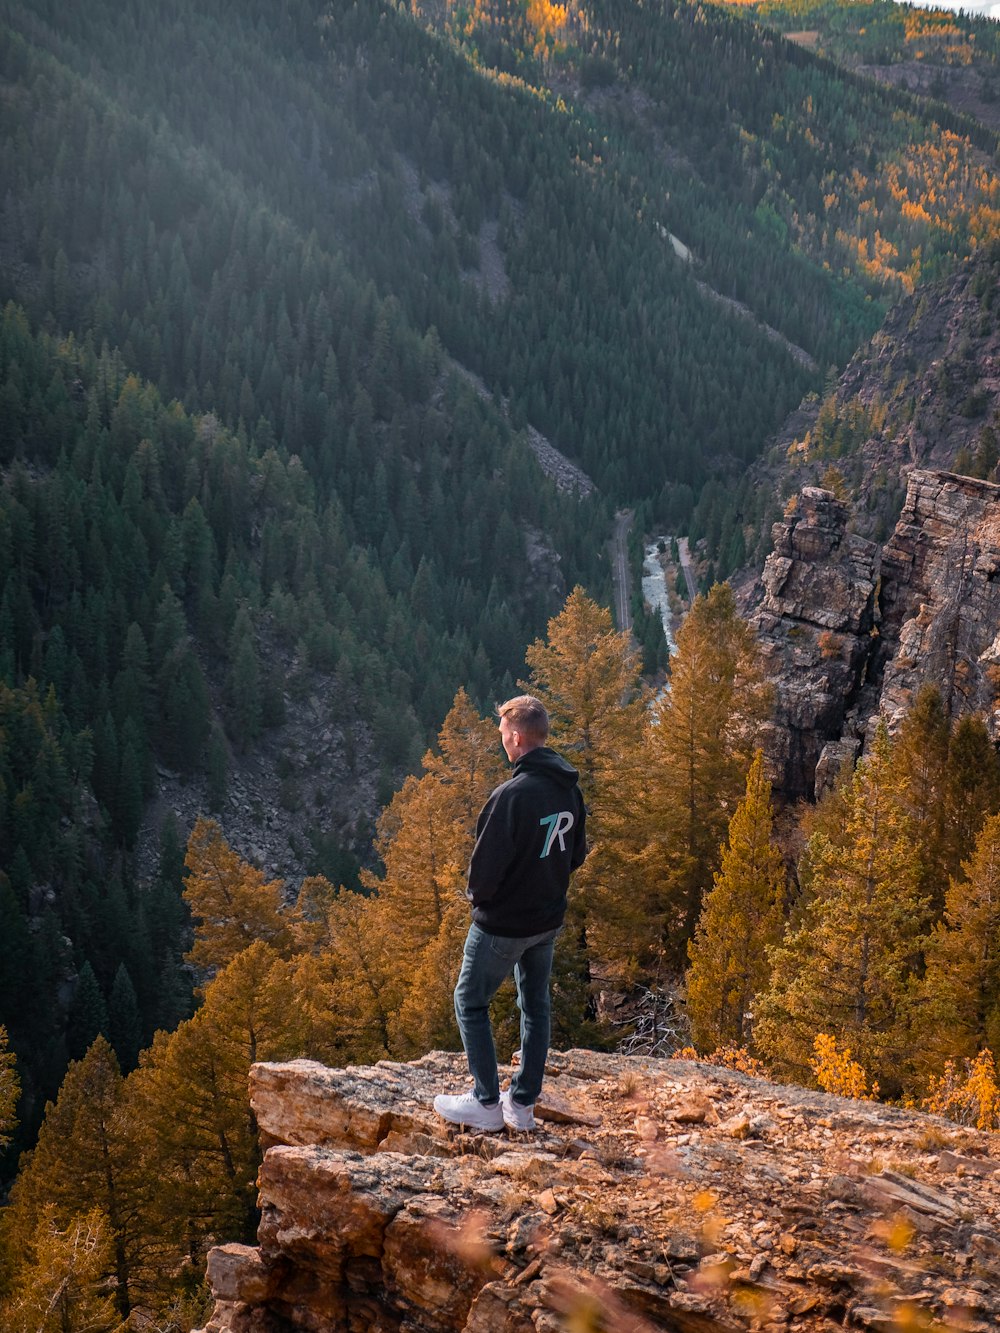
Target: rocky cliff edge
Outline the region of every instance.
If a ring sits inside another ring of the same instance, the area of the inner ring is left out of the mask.
[[[762,573],[759,603],[750,618],[776,698],[775,715],[764,742],[779,790],[787,797],[810,797],[834,778],[841,764],[854,759],[879,716],[893,730],[912,706],[923,683],[938,685],[947,713],[953,720],[970,711],[983,715],[995,743],[1000,736],[1000,485],[947,472],[915,469],[909,473],[904,505],[892,536],[882,547],[849,531],[850,511],[830,490],[806,486],[772,530],[773,549]]]
[[[334,1070],[306,1060],[254,1066],[249,1094],[266,1149],[259,1179],[262,1215],[257,1246],[222,1245],[209,1254],[208,1275],[217,1303],[204,1333],[271,1333],[298,1329],[366,1333],[513,1333],[589,1329],[710,1333],[715,1330],[942,1329],[983,1333],[1000,1325],[1000,1141],[915,1112],[770,1083],[706,1064],[571,1051],[551,1056],[538,1133],[470,1136],[447,1127],[430,1110],[434,1093],[468,1086],[463,1057],[435,1052],[416,1062]]]

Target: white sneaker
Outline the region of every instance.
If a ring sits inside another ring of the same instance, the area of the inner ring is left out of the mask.
[[[524,1131],[534,1130],[537,1126],[534,1114],[534,1105],[526,1106],[514,1102],[509,1089],[501,1092],[500,1105],[503,1121],[509,1129]]]
[[[439,1095],[435,1097],[433,1105],[436,1113],[448,1122],[487,1132],[498,1132],[504,1127],[505,1117],[499,1102],[489,1107],[478,1101],[473,1092],[460,1095]]]

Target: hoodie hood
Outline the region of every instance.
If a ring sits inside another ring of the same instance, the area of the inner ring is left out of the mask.
[[[556,752],[547,746],[540,746],[519,757],[514,765],[512,776],[516,777],[523,773],[542,775],[569,789],[578,783],[578,771]]]

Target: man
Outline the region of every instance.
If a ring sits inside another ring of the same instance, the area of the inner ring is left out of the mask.
[[[478,816],[475,845],[469,869],[467,895],[472,905],[472,918],[454,998],[456,1015],[474,1086],[469,1094],[436,1096],[433,1107],[444,1120],[491,1133],[507,1127],[522,1130],[535,1129],[534,1104],[541,1089],[550,1036],[550,980],[554,943],[564,921],[569,877],[586,857],[585,813],[576,770],[545,744],[549,727],[547,711],[539,700],[528,695],[512,698],[498,708],[500,740],[513,769],[512,777],[495,789]],[[509,1089],[501,1097],[495,1047],[489,1014],[490,1000],[513,969],[520,1013],[521,1059]]]

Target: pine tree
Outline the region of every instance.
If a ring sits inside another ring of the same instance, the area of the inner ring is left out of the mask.
[[[649,838],[640,864],[647,919],[669,959],[680,963],[699,916],[703,895],[711,885],[728,822],[740,799],[762,724],[771,710],[771,689],[765,682],[754,638],[738,615],[729,585],[714,585],[707,595],[698,597],[677,635],[677,652],[671,659],[670,689],[658,698],[648,733],[647,777],[644,802],[632,817],[645,822]]]
[[[210,809],[215,812],[222,811],[226,801],[228,781],[228,754],[224,735],[220,727],[213,725],[209,738],[207,760],[207,794]]]
[[[115,975],[108,1007],[108,1036],[122,1070],[126,1075],[136,1066],[142,1045],[142,1022],[135,990],[130,975],[124,963],[120,963]]]
[[[900,785],[901,802],[911,818],[921,863],[920,892],[930,900],[935,911],[940,912],[949,875],[948,861],[946,789],[949,771],[950,730],[939,690],[934,685],[925,685],[918,694],[913,706],[901,724],[893,742],[893,768]]]
[[[823,1032],[848,1045],[865,1072],[887,1092],[897,1087],[903,1052],[901,1021],[907,986],[917,963],[920,941],[928,921],[928,904],[919,892],[920,864],[908,815],[900,808],[896,775],[892,772],[890,743],[881,725],[871,751],[857,768],[848,797],[846,838],[842,845],[831,843],[821,832],[814,835],[810,849],[812,863],[811,896],[801,910],[801,924],[772,955],[772,985],[757,1004],[756,1043],[775,1068],[806,1081],[816,1035]]]
[[[945,904],[944,919],[935,926],[926,944],[926,973],[914,985],[912,1054],[921,1087],[929,1074],[940,1075],[947,1060],[973,1059],[983,1047],[1000,1051],[1000,814],[988,817],[977,840],[972,858],[962,866],[963,876],[950,882]]]
[[[960,718],[953,731],[949,748],[944,798],[946,834],[946,855],[944,863],[948,876],[959,877],[961,864],[972,856],[976,838],[987,817],[1000,812],[1000,761],[982,717],[966,714]]]
[[[687,977],[687,1009],[696,1046],[705,1053],[726,1045],[746,1046],[751,1042],[753,1001],[769,981],[768,951],[780,941],[784,926],[783,897],[786,877],[780,853],[771,841],[772,816],[769,784],[765,773],[762,753],[758,749],[747,778],[746,793],[730,821],[728,842],[712,888],[705,900],[694,938],[689,945],[690,967]]]
[[[240,858],[223,839],[218,824],[201,816],[190,834],[185,861],[187,876],[183,893],[195,923],[195,942],[185,958],[197,969],[211,971],[225,966],[242,950],[255,941],[265,941],[280,950],[289,946],[288,928],[282,914],[282,881],[266,881],[263,873]]]
[[[256,1177],[261,1158],[256,1122],[246,1096],[249,1066],[257,1060],[282,1060],[309,1053],[323,1058],[328,1052],[315,1044],[293,964],[282,960],[268,944],[258,940],[234,957],[205,988],[204,1002],[195,1015],[169,1034],[160,1031],[127,1082],[124,1109],[133,1159],[142,1164],[147,1193],[143,1203],[142,1227],[148,1252],[157,1259],[140,1274],[143,1288],[156,1305],[173,1288],[175,1269],[189,1256],[200,1255],[208,1240],[251,1240],[256,1226]]]
[[[20,1088],[20,1084],[16,1068],[16,1057],[8,1047],[8,1038],[6,1029],[0,1025],[0,1151],[10,1143],[17,1121],[16,1113]]]
[[[84,962],[79,973],[76,991],[70,1012],[67,1036],[71,1058],[78,1059],[84,1055],[99,1035],[106,1036],[108,1029],[108,1015],[104,997],[90,962]]]
[[[549,621],[547,642],[537,641],[527,650],[526,660],[531,672],[529,687],[545,704],[551,716],[551,744],[578,767],[582,791],[587,805],[589,856],[571,883],[567,922],[559,958],[569,992],[589,985],[591,955],[600,955],[602,965],[627,971],[630,960],[644,949],[647,925],[641,896],[637,892],[636,864],[645,826],[636,823],[644,780],[646,708],[639,678],[639,657],[627,632],[615,633],[610,612],[593,601],[578,586],[570,595],[561,613]]]
[[[381,1002],[388,1015],[388,1043],[397,1052],[424,1050],[431,1039],[454,1044],[455,1032],[451,998],[469,918],[465,893],[466,873],[474,842],[475,819],[490,792],[505,775],[495,727],[479,717],[464,690],[460,689],[438,735],[438,751],[425,754],[421,778],[409,777],[380,818],[376,846],[386,869],[381,877],[363,873],[362,884],[377,895],[365,913],[372,939],[386,942],[389,973],[383,980]],[[374,954],[366,948],[368,967],[374,962]]]
[[[226,690],[232,722],[232,731],[241,745],[246,746],[257,738],[261,730],[263,697],[260,668],[249,614],[245,608],[239,611],[229,641],[228,659],[230,664],[226,679]]]
[[[113,1267],[113,1247],[106,1218],[99,1208],[83,1210],[65,1222],[58,1221],[56,1207],[45,1207],[29,1240],[13,1292],[0,1306],[0,1322],[7,1333],[123,1333],[126,1326],[116,1309],[113,1297],[107,1293],[107,1276]]]
[[[542,700],[550,714],[551,744],[579,769],[581,787],[598,824],[603,806],[610,798],[622,760],[634,758],[642,728],[642,701],[639,683],[639,657],[627,632],[615,633],[609,610],[590,599],[581,587],[574,588],[560,613],[548,622],[547,641],[536,640],[525,653],[530,673],[529,688]]]
[[[48,1104],[36,1147],[25,1162],[12,1190],[10,1211],[4,1220],[7,1249],[30,1248],[31,1238],[46,1215],[59,1229],[68,1226],[75,1217],[97,1207],[107,1220],[111,1262],[107,1271],[116,1279],[116,1303],[122,1316],[128,1315],[132,1297],[131,1284],[143,1243],[136,1213],[137,1181],[124,1139],[121,1115],[123,1082],[114,1053],[104,1037],[97,1038],[83,1058],[69,1066],[55,1103]]]
[[[26,914],[6,876],[0,874],[0,1016],[14,1028],[15,1035],[23,1015],[19,1010],[33,989],[36,979],[32,975],[32,937],[27,924]]]
[[[392,1042],[390,1023],[394,1011],[401,1002],[404,980],[397,969],[398,959],[394,952],[396,940],[385,924],[386,916],[379,898],[344,891],[330,905],[328,911],[328,946],[321,956],[322,982],[331,1012],[337,1015],[340,1038],[346,1059],[358,1062],[372,1062],[389,1055]]]

